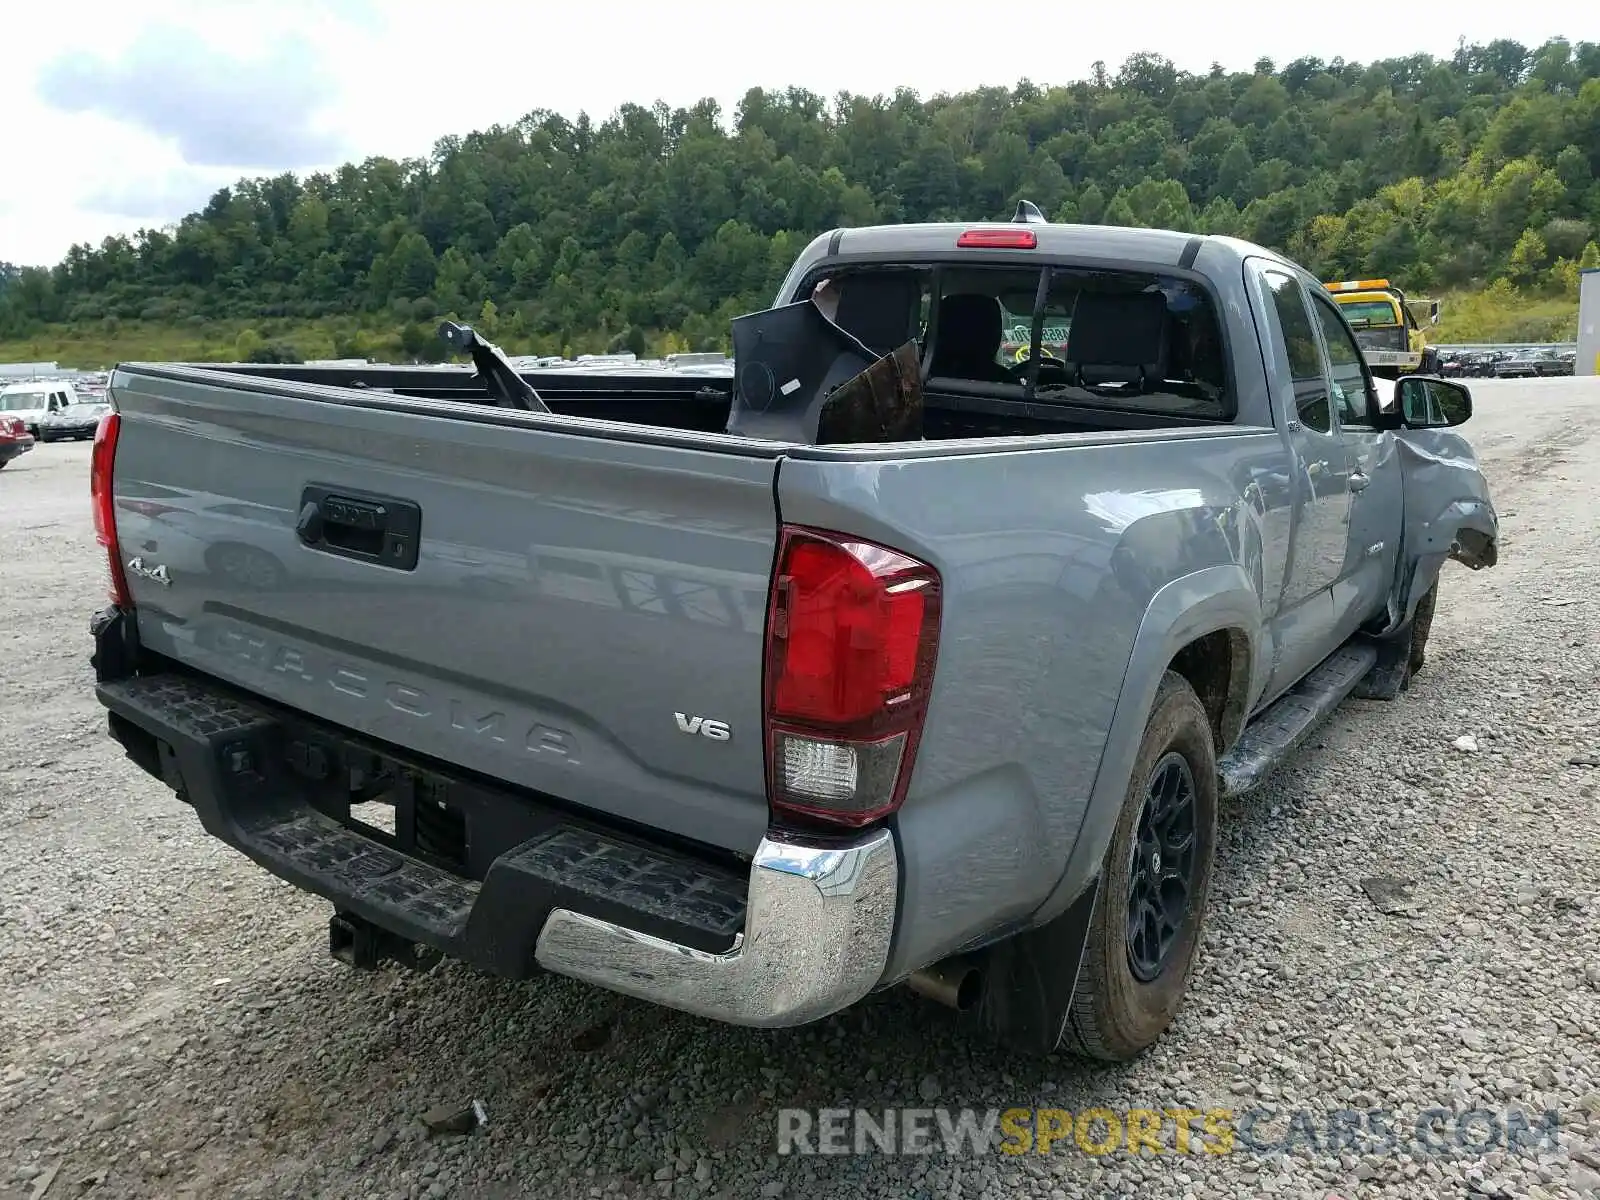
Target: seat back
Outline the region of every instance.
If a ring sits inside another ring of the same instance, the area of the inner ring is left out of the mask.
[[[888,355],[916,336],[917,307],[921,297],[921,283],[915,275],[904,271],[864,271],[838,280],[839,298],[833,321],[877,355]]]
[[[1010,378],[995,359],[1003,340],[1003,312],[999,301],[992,296],[974,293],[958,293],[945,296],[940,303],[930,375],[946,377],[1004,382]]]
[[[1066,351],[1069,368],[1076,379],[1085,385],[1124,383],[1146,388],[1165,379],[1169,349],[1167,300],[1161,292],[1111,293],[1083,292],[1074,307]]]

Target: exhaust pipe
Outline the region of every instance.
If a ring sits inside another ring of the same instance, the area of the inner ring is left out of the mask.
[[[973,958],[957,955],[912,973],[906,980],[911,989],[921,995],[945,1006],[961,1011],[967,1011],[976,1005],[981,992],[982,974]]]

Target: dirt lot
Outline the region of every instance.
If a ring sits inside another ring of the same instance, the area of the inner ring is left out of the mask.
[[[1600,1184],[1600,687],[1600,380],[1475,384],[1479,413],[1467,428],[1490,472],[1506,535],[1500,567],[1479,574],[1448,568],[1426,670],[1399,703],[1350,702],[1314,746],[1249,803],[1229,808],[1202,971],[1176,1029],[1140,1063],[1121,1069],[1017,1061],[958,1037],[946,1012],[896,992],[805,1030],[765,1033],[721,1028],[555,978],[513,985],[450,966],[427,976],[354,974],[326,956],[326,910],[202,835],[190,811],[120,758],[92,696],[87,619],[103,595],[87,505],[87,444],[43,446],[0,472],[0,1130],[0,1196],[421,1197],[716,1196],[1076,1197],[1577,1196]],[[1261,1110],[1262,1126],[1225,1153],[1095,1156],[1068,1138],[1050,1155],[777,1157],[776,1109],[832,1105],[1202,1109]],[[1333,1112],[1385,1110],[1407,1136],[1396,1149],[1329,1139]],[[1485,1145],[1513,1111],[1559,1119],[1544,1149]],[[428,1137],[424,1113],[481,1099],[490,1121],[470,1137]],[[1411,881],[1403,912],[1381,912],[1360,885],[1377,876]],[[1408,1140],[1419,1113],[1445,1110],[1436,1152]],[[1460,1150],[1461,1113],[1486,1113]]]

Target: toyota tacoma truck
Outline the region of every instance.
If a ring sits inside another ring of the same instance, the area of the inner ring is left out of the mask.
[[[1011,221],[842,229],[817,237],[793,264],[771,309],[735,321],[732,377],[621,370],[519,372],[465,326],[441,330],[475,367],[120,364],[92,452],[92,508],[112,602],[92,620],[93,662],[111,736],[216,838],[331,905],[329,949],[354,966],[462,961],[509,978],[549,971],[720,1022],[772,1028],[819,1020],[879,990],[906,984],[1011,1047],[1123,1060],[1151,1045],[1175,1018],[1197,957],[1217,850],[1218,798],[1251,791],[1348,696],[1395,701],[1421,666],[1443,564],[1494,565],[1498,518],[1461,425],[1473,410],[1464,384],[1416,376],[1380,386],[1339,308],[1316,278],[1272,251],[1220,236],[1050,224],[1024,209]],[[1031,353],[1002,349],[1024,313]]]

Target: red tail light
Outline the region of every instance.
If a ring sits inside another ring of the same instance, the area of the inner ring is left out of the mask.
[[[110,599],[120,607],[131,607],[131,601],[123,568],[117,535],[112,490],[114,460],[120,425],[120,415],[113,411],[102,416],[97,426],[92,449],[90,480],[92,510],[97,541],[105,548],[108,560]]]
[[[957,246],[961,248],[1014,249],[1037,249],[1037,237],[1032,229],[1014,229],[992,228],[967,230],[958,235]]]
[[[786,525],[780,535],[778,562],[769,600],[765,680],[765,716],[769,799],[774,815],[859,828],[893,812],[904,799],[923,727],[937,652],[942,587],[936,569],[897,551],[846,535]]]

